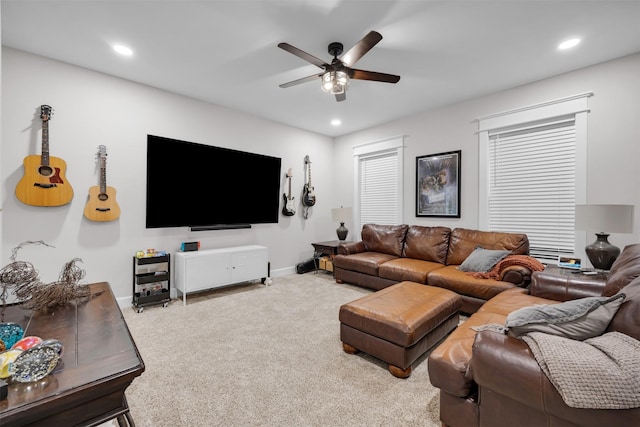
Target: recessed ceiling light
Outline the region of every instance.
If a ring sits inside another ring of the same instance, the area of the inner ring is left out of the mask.
[[[122,55],[127,56],[131,56],[133,53],[133,51],[129,48],[125,46],[121,45],[114,45],[113,48],[116,52]]]
[[[565,41],[559,44],[558,47],[559,50],[565,50],[574,47],[579,44],[581,40],[578,38],[574,38]]]
[[[339,119],[334,119],[330,121],[333,126],[339,126],[341,124],[341,120]]]

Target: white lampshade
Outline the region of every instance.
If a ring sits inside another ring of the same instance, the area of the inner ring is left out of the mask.
[[[633,233],[633,227],[634,205],[590,205],[576,205],[575,218],[575,228],[579,230],[608,233]]]
[[[333,208],[332,211],[332,221],[335,222],[342,223],[346,222],[351,219],[352,215],[352,210],[351,206],[346,208],[342,207],[340,208]]]

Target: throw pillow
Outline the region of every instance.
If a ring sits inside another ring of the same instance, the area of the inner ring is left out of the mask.
[[[476,247],[472,253],[468,256],[458,268],[459,270],[467,272],[487,272],[493,268],[497,263],[511,253],[507,250],[492,250]]]
[[[518,337],[530,332],[541,332],[576,340],[583,340],[601,335],[605,332],[611,320],[626,297],[623,292],[610,297],[588,297],[557,304],[532,306],[519,309],[509,314],[505,324],[509,336]]]

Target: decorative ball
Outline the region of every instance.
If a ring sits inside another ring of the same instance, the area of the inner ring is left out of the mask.
[[[20,382],[26,382],[39,381],[53,371],[57,365],[59,358],[58,352],[52,347],[40,345],[36,345],[18,355],[15,359],[9,366],[9,372],[13,380]]]
[[[61,357],[63,353],[63,346],[62,342],[56,339],[48,339],[43,341],[40,345],[42,346],[46,346],[50,347],[55,350],[57,354]]]
[[[28,336],[23,338],[18,341],[13,345],[12,349],[15,349],[23,351],[27,350],[37,345],[41,344],[43,340],[39,337],[35,336]]]
[[[19,324],[11,322],[0,323],[0,340],[2,340],[5,346],[5,349],[8,348],[10,349],[17,341],[23,338],[24,334],[24,330]]]
[[[22,352],[21,350],[8,350],[0,354],[0,379],[8,378],[10,375],[9,371],[9,367]]]

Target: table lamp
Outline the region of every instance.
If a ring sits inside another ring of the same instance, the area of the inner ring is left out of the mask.
[[[352,208],[350,207],[345,208],[341,206],[340,208],[332,208],[332,220],[335,222],[339,222],[340,226],[336,230],[339,241],[344,241],[348,234],[348,229],[343,224],[352,217]]]
[[[585,251],[593,267],[599,270],[609,270],[620,253],[620,249],[608,241],[609,233],[631,233],[633,230],[633,219],[634,205],[576,205],[575,217],[576,223],[575,228],[579,230],[590,231],[604,230],[596,233],[596,241],[586,246]]]

